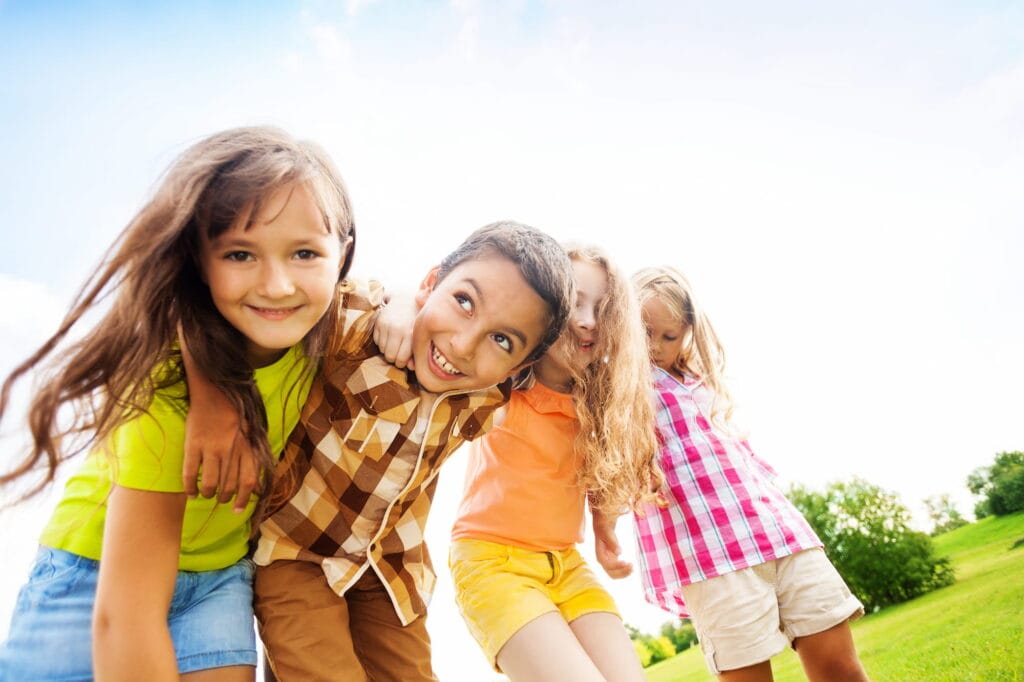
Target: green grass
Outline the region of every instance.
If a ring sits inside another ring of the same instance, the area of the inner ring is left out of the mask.
[[[1005,517],[985,519],[934,538],[937,554],[951,556],[957,577],[955,584],[863,618],[853,624],[853,632],[860,656],[871,679],[881,682],[1024,682],[1024,512]],[[711,679],[698,649],[691,649],[647,669],[649,682],[687,681],[702,682]],[[772,660],[777,682],[805,681],[797,656],[789,650]]]

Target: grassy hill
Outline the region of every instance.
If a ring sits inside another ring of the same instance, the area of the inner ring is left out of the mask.
[[[1024,682],[1024,512],[1005,517],[985,519],[934,538],[938,554],[952,557],[958,582],[911,601],[868,616],[852,624],[858,650],[869,675],[878,682]],[[692,649],[647,669],[649,682],[705,681],[715,679],[708,673],[699,650]],[[773,659],[776,682],[805,681],[797,656],[790,650]]]

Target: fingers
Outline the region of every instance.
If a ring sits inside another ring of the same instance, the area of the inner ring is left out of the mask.
[[[388,337],[389,336],[387,327],[381,321],[378,316],[378,321],[374,324],[373,333],[373,340],[385,357],[389,362],[393,362],[393,357],[389,356],[387,349]]]
[[[221,467],[217,495],[218,502],[222,504],[226,503],[231,500],[234,495],[238,485],[239,461],[239,454],[236,446],[239,439],[236,435],[227,459],[223,466]]]
[[[245,443],[245,453],[240,454],[239,458],[238,479],[238,486],[233,509],[234,513],[241,513],[245,511],[251,496],[258,486],[258,473],[259,467],[255,456]]]
[[[198,491],[197,483],[201,451],[196,448],[192,447],[187,438],[186,439],[182,474],[184,491],[188,497],[194,499]]]
[[[613,579],[621,579],[629,576],[633,570],[632,564],[624,561],[620,561],[612,566],[605,566],[603,567],[607,575]]]
[[[199,494],[206,498],[212,498],[216,493],[220,480],[221,458],[211,453],[204,451],[202,454],[202,474],[199,481]]]
[[[402,334],[400,343],[396,354],[395,365],[400,368],[407,367],[414,370],[414,363],[412,357],[412,334]]]
[[[408,358],[402,356],[402,350],[404,342],[404,334],[390,332],[390,325],[383,320],[379,319],[374,327],[373,337],[376,344],[386,360],[399,368],[405,367],[405,362]]]

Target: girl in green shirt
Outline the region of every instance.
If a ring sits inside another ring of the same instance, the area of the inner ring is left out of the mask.
[[[239,128],[216,134],[193,145],[174,162],[153,197],[131,221],[100,268],[85,285],[56,333],[4,381],[0,398],[1,420],[14,382],[45,363],[48,379],[35,394],[28,412],[32,446],[23,460],[0,480],[6,486],[42,465],[46,476],[28,494],[44,489],[63,460],[86,449],[89,454],[69,483],[41,539],[41,546],[29,579],[19,595],[8,638],[0,648],[0,679],[67,680],[253,680],[256,659],[247,540],[265,501],[238,500],[234,507],[204,498],[189,499],[183,486],[182,465],[188,397],[179,338],[183,340],[197,368],[230,399],[242,417],[241,432],[264,466],[257,493],[271,489],[272,466],[305,401],[312,375],[334,321],[335,289],[351,263],[355,233],[346,189],[323,150],[272,128]],[[109,296],[111,305],[97,326],[66,348],[60,345],[70,330]]]

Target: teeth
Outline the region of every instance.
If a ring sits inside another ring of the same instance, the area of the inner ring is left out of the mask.
[[[449,363],[447,359],[438,350],[435,345],[432,349],[432,356],[437,365],[443,369],[447,373],[453,375],[460,374],[460,371]]]

